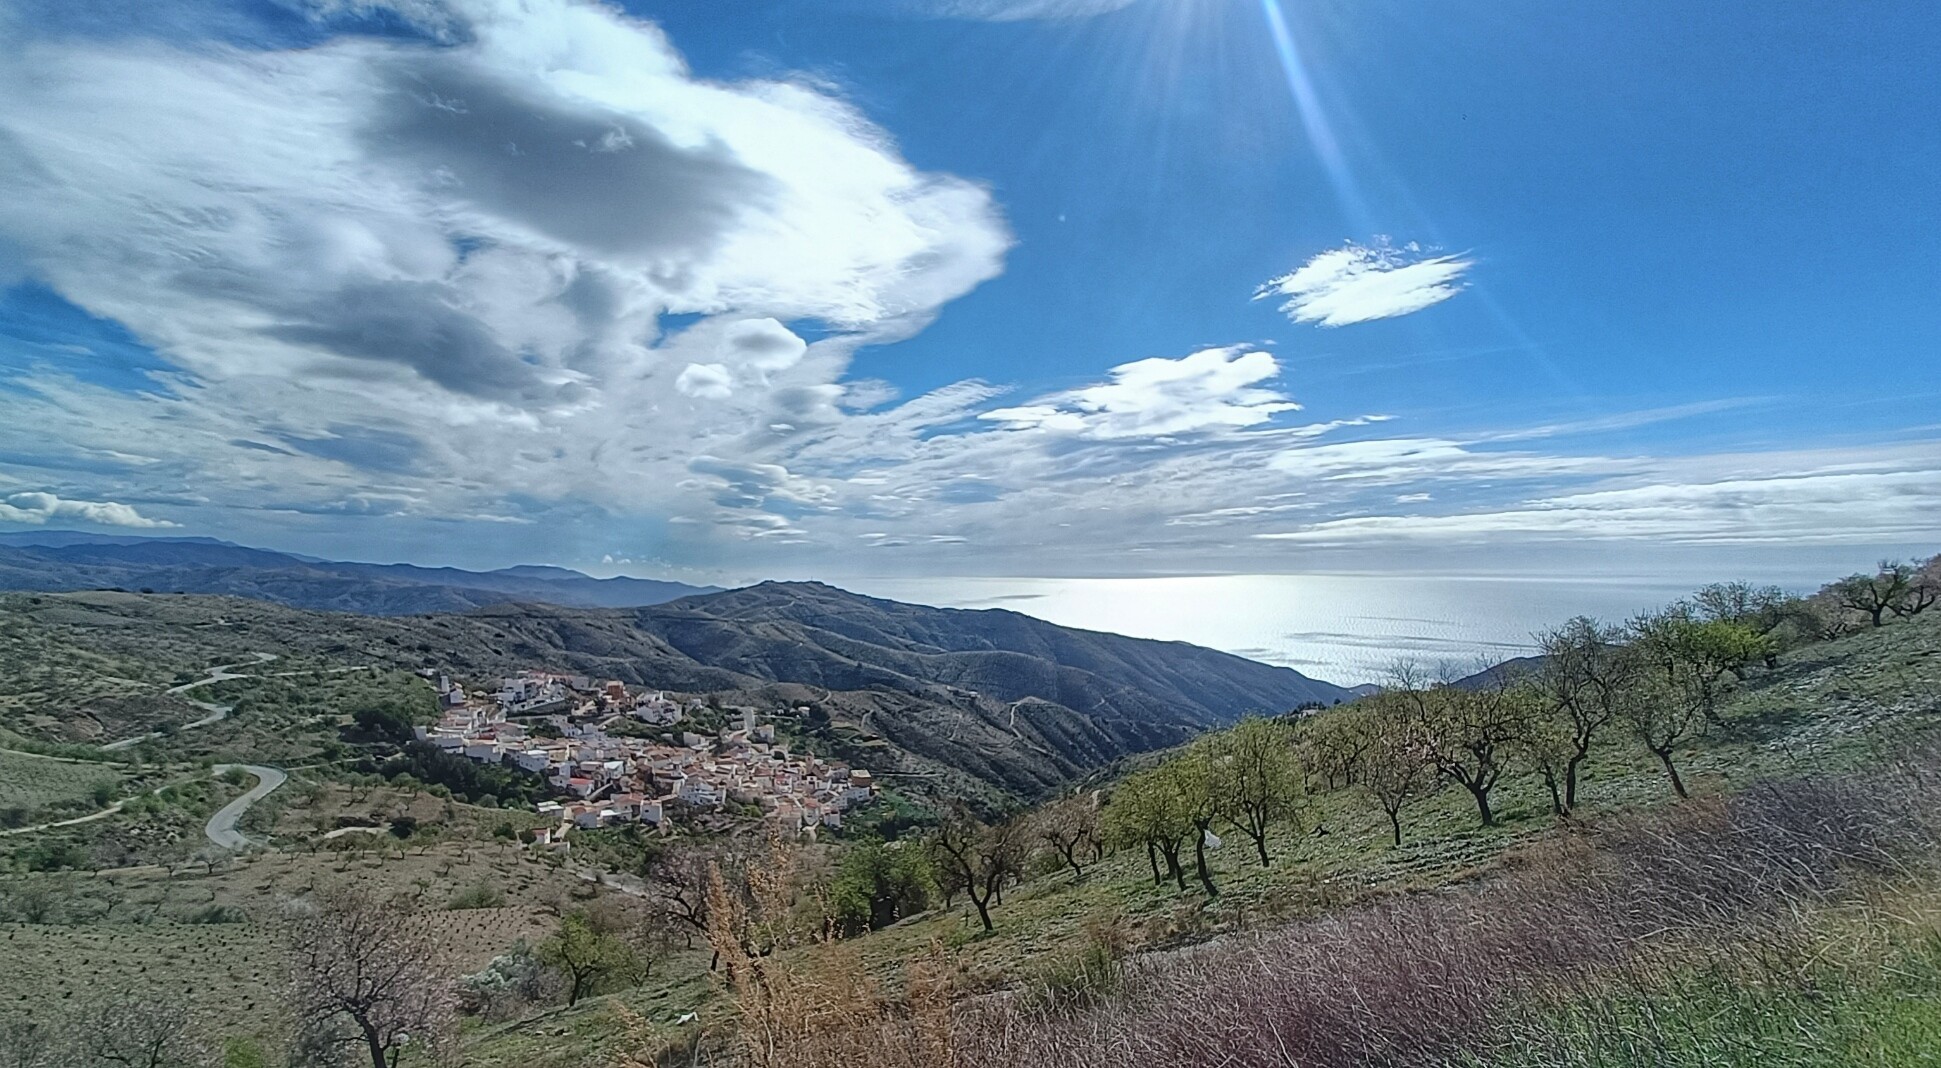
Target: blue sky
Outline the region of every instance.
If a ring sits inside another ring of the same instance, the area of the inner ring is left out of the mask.
[[[606,7],[566,0],[267,0],[93,5],[1,0],[0,172],[0,523],[205,534],[335,556],[483,566],[533,561],[731,582],[766,576],[1163,574],[1693,567],[1762,574],[1931,550],[1941,534],[1941,196],[1941,31],[1917,3],[1632,5],[1372,0],[685,0]]]

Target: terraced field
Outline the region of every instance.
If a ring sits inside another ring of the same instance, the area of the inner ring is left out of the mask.
[[[52,819],[106,807],[120,792],[126,775],[117,765],[75,762],[4,750],[0,750],[0,827],[30,824],[45,816]]]

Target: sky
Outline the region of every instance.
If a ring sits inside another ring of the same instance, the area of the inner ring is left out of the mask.
[[[1922,2],[1571,5],[1539,0],[401,0],[0,0],[0,525],[215,537],[338,558],[491,567],[527,562],[722,583],[781,578],[1114,577],[1350,572],[1793,574],[1936,550],[1941,518],[1941,29]]]

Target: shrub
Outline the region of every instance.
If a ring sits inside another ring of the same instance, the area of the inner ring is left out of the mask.
[[[505,904],[505,894],[497,886],[484,882],[478,882],[462,889],[452,898],[447,907],[450,910],[462,910],[498,908]]]

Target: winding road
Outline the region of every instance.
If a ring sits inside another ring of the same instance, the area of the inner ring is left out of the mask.
[[[217,774],[239,769],[256,777],[258,781],[255,786],[230,802],[212,816],[205,827],[205,832],[210,841],[220,848],[235,850],[244,848],[250,844],[248,839],[236,829],[236,824],[252,805],[284,784],[288,775],[282,770],[268,766],[221,764],[213,768]]]
[[[215,666],[210,669],[205,677],[164,690],[165,695],[181,694],[189,690],[220,682],[253,677],[249,674],[235,673],[232,669],[261,665],[278,659],[276,654],[258,652],[253,654],[255,660]],[[191,729],[210,725],[224,719],[234,707],[189,700],[191,704],[206,711],[208,715],[183,725],[177,729]],[[105,751],[118,751],[161,736],[163,732],[157,731],[108,743],[100,747]]]

